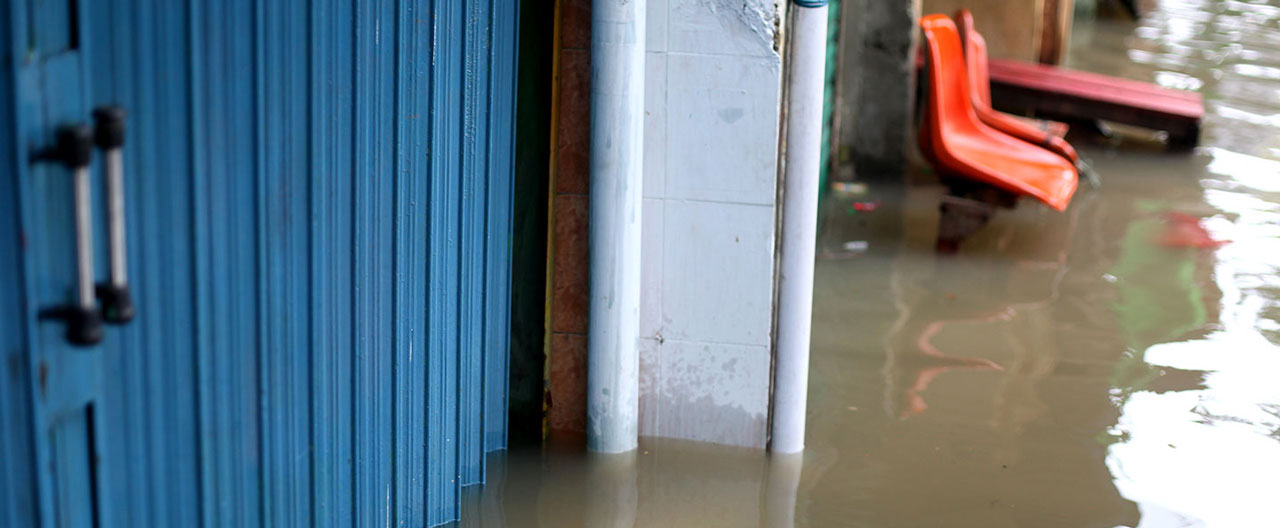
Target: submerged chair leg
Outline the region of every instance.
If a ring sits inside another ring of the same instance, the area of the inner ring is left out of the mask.
[[[961,243],[970,236],[988,223],[996,208],[989,204],[948,194],[943,197],[940,207],[940,214],[936,246],[936,250],[941,254],[953,254],[957,252]]]
[[[957,252],[961,243],[988,223],[998,208],[1012,209],[1017,205],[1018,196],[990,185],[960,180],[953,180],[948,182],[948,192],[942,197],[936,247],[937,252],[944,254],[953,254]]]

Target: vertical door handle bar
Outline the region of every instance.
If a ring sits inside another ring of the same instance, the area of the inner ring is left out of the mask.
[[[102,320],[96,304],[94,282],[94,263],[92,233],[92,207],[89,166],[92,153],[92,131],[86,124],[64,125],[55,132],[55,146],[37,154],[36,161],[52,161],[62,163],[73,174],[75,226],[75,239],[77,274],[75,304],[41,310],[40,319],[57,319],[67,322],[67,340],[78,345],[92,345],[103,339]]]
[[[122,151],[125,132],[125,110],[116,106],[103,106],[95,109],[92,114],[95,122],[94,143],[104,152],[108,213],[110,280],[97,286],[96,293],[103,303],[103,315],[106,322],[113,324],[124,324],[135,316],[135,309],[130,293],[127,274],[127,252],[124,195],[124,175]]]

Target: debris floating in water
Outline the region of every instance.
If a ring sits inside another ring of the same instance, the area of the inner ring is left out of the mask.
[[[845,210],[846,215],[853,215],[866,212],[874,212],[879,208],[880,202],[879,200],[875,201],[866,201],[852,202]]]
[[[866,194],[868,189],[866,183],[852,182],[832,182],[832,191],[840,195],[849,196]]]
[[[1162,246],[1172,248],[1185,248],[1206,249],[1220,247],[1229,241],[1215,239],[1204,226],[1200,217],[1186,213],[1178,212],[1169,212],[1164,215],[1166,227],[1157,242]]]
[[[865,253],[869,247],[868,241],[856,240],[858,241],[849,241],[842,243],[839,250],[833,249],[826,249],[820,253],[819,259],[824,260],[842,260],[855,258]]]

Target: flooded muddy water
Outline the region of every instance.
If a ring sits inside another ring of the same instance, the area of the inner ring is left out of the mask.
[[[1065,214],[1028,202],[1001,213],[951,257],[934,253],[939,185],[875,186],[857,194],[828,197],[817,269],[807,448],[803,456],[771,457],[758,451],[646,438],[636,453],[620,456],[586,455],[577,446],[516,449],[490,458],[488,486],[467,490],[463,526],[925,527],[1280,527],[1280,6],[1256,1],[1164,0],[1138,22],[1078,22],[1069,62],[1073,67],[1200,91],[1208,110],[1200,149],[1174,154],[1138,135],[1077,143],[1105,179],[1101,190],[1082,188]]]

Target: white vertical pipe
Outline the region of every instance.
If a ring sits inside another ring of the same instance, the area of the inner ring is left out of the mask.
[[[645,44],[646,0],[594,0],[592,7],[590,191],[590,296],[589,305],[587,409],[588,448],[597,452],[618,453],[636,449],[638,425],[638,328],[639,322]]]
[[[791,13],[792,19],[790,45],[788,49],[789,67],[784,176],[777,333],[771,448],[776,453],[794,453],[804,450],[804,442],[817,220],[817,213],[828,14],[825,0],[796,0]]]

